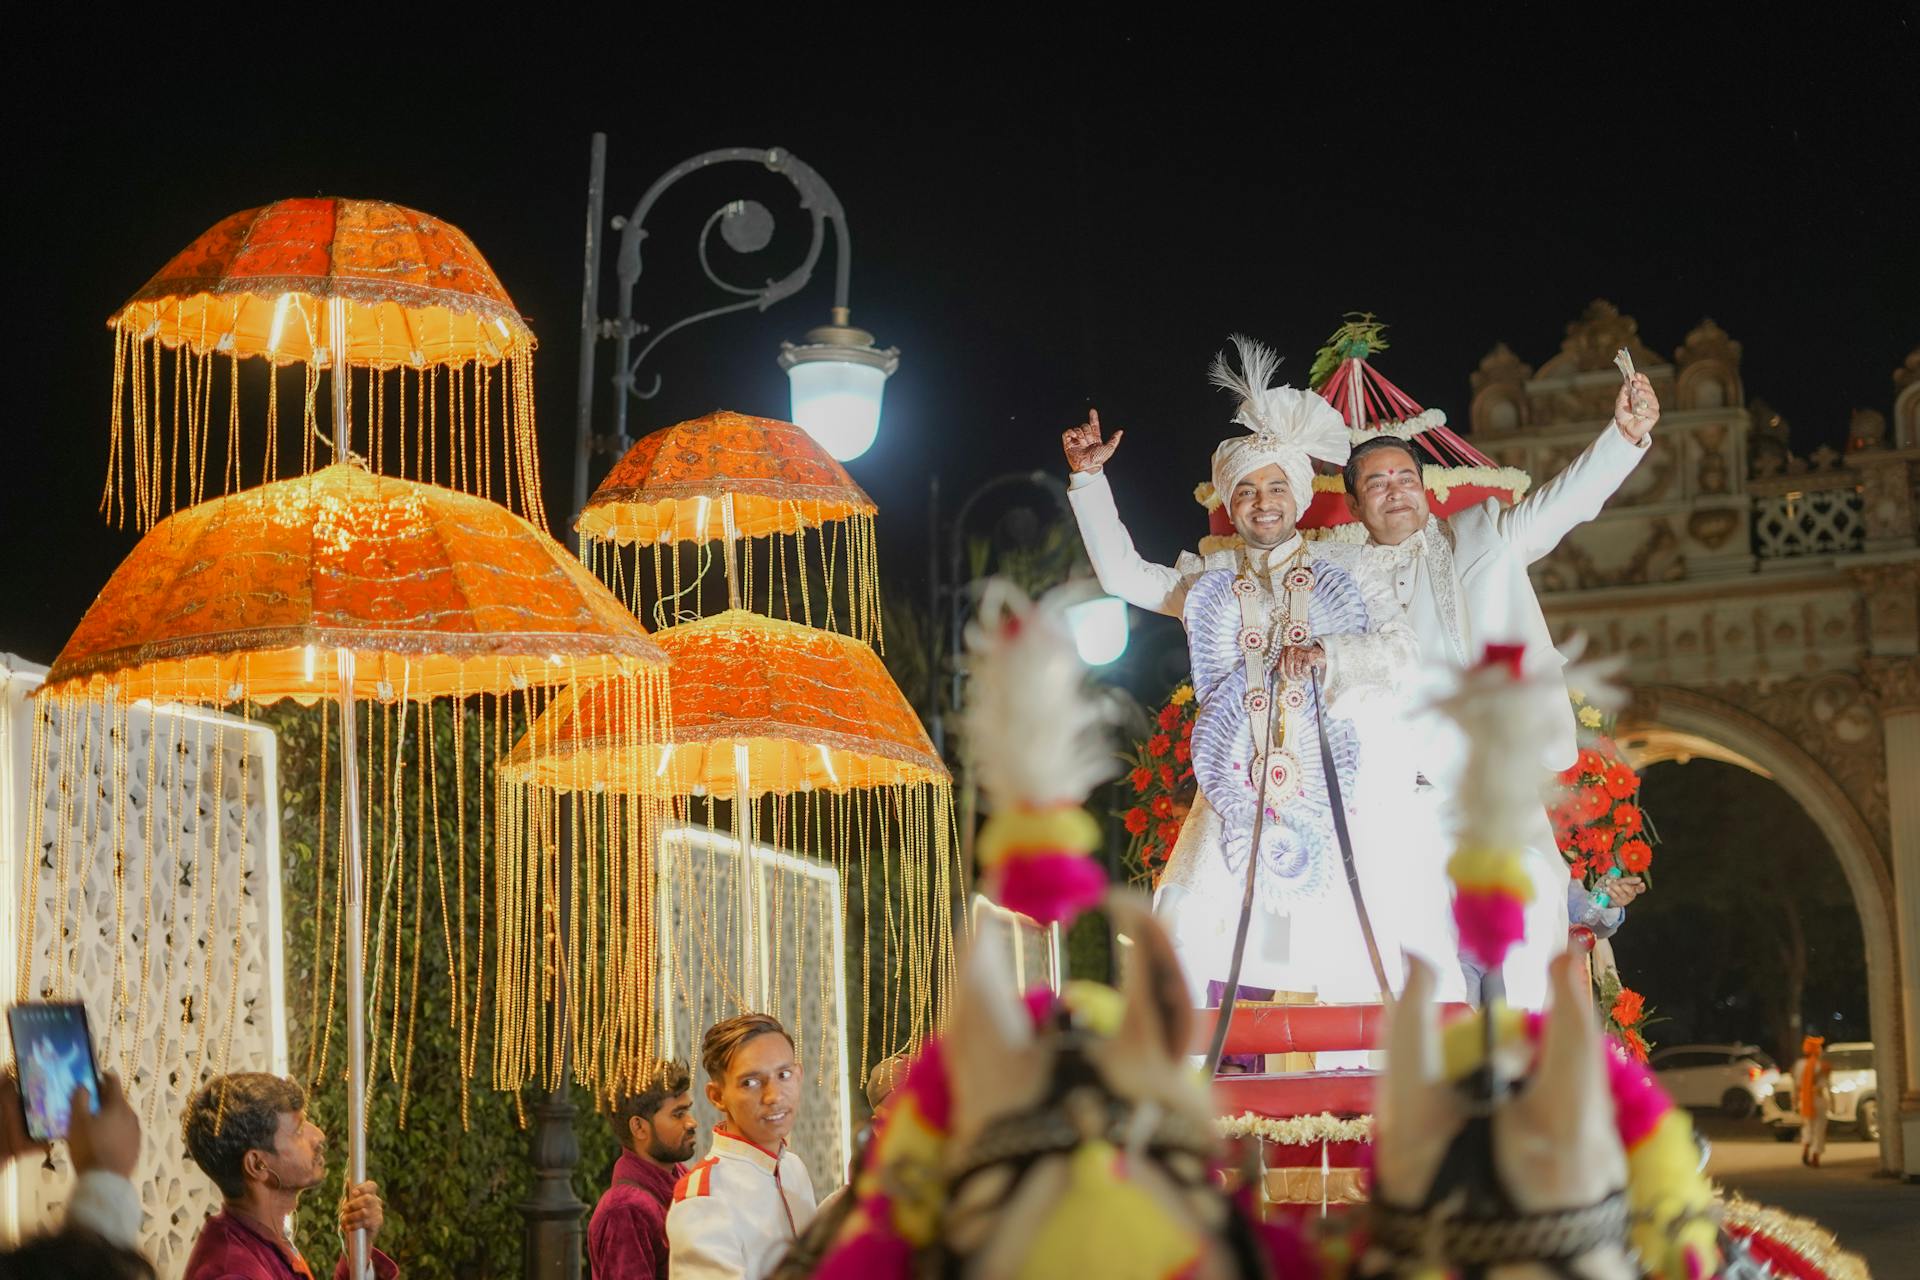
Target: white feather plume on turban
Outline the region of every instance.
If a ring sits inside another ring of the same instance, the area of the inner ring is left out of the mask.
[[[1211,381],[1241,397],[1234,421],[1248,428],[1250,434],[1231,436],[1218,446],[1212,458],[1211,478],[1216,494],[1230,506],[1235,484],[1266,465],[1279,465],[1286,475],[1298,509],[1302,515],[1313,498],[1311,461],[1316,459],[1336,465],[1344,464],[1351,450],[1345,420],[1337,410],[1318,394],[1284,385],[1268,386],[1280,358],[1269,348],[1238,333],[1230,338],[1240,355],[1240,371],[1231,369],[1221,354],[1208,370]]]

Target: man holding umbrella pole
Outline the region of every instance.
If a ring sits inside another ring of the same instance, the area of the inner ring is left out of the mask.
[[[243,1072],[213,1078],[193,1095],[183,1122],[184,1140],[193,1160],[217,1183],[224,1201],[222,1211],[206,1220],[186,1265],[185,1280],[314,1280],[315,1275],[291,1237],[291,1224],[301,1193],[321,1185],[326,1175],[327,1135],[305,1115],[305,1091],[291,1080],[265,1073]],[[339,1214],[342,1241],[364,1229],[371,1258],[371,1274],[379,1280],[394,1280],[400,1273],[396,1262],[371,1246],[385,1219],[383,1206],[373,1181],[349,1186]],[[348,1259],[343,1255],[332,1270],[333,1280],[352,1280]]]

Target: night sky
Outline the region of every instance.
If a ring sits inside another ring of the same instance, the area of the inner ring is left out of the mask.
[[[783,146],[809,161],[841,195],[852,227],[854,320],[903,352],[876,448],[850,468],[881,506],[882,570],[890,590],[924,593],[928,475],[954,495],[1003,470],[1062,467],[1056,437],[1092,404],[1129,435],[1110,472],[1143,552],[1167,558],[1204,527],[1190,496],[1230,410],[1203,370],[1231,330],[1277,345],[1295,382],[1343,311],[1370,308],[1393,326],[1380,370],[1464,427],[1470,371],[1500,339],[1537,367],[1591,298],[1606,297],[1637,318],[1648,346],[1667,354],[1707,315],[1745,345],[1745,385],[1792,421],[1796,449],[1839,442],[1853,407],[1890,405],[1890,373],[1920,339],[1920,45],[1913,6],[1827,10],[1851,25],[1689,18],[1651,7],[1589,6],[1547,28],[1525,11],[1458,5],[1415,32],[1365,9],[1277,29],[1148,26],[1112,17],[1081,32],[928,28],[878,42],[904,12],[835,12],[837,44],[806,44],[804,9],[703,32],[582,27],[570,36],[588,53],[568,64],[560,40],[494,27],[469,48],[447,31],[401,33],[346,12],[342,40],[322,39],[320,14],[299,40],[247,42],[207,18],[181,18],[194,43],[114,51],[72,31],[16,40],[9,56],[8,432],[2,649],[49,662],[134,535],[103,528],[95,512],[106,458],[112,347],[103,319],[159,266],[222,215],[280,197],[325,194],[386,198],[448,219],[473,237],[539,335],[539,407],[550,508],[561,510],[570,481],[588,134],[610,133],[608,214],[625,210],[671,164],[713,146]],[[830,257],[808,291],[765,314],[727,317],[670,338],[648,366],[665,381],[659,398],[634,408],[635,435],[720,406],[783,417],[788,401],[776,346],[827,319]],[[678,188],[655,221],[637,313],[655,326],[712,303],[694,264],[693,233],[719,201],[749,194],[798,219],[785,182],[735,166]],[[761,259],[732,262],[741,281],[786,273],[802,246],[785,233]]]

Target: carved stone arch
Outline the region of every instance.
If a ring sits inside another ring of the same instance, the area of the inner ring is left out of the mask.
[[[1689,365],[1680,372],[1676,388],[1677,407],[1684,410],[1721,408],[1741,405],[1744,394],[1738,370],[1718,360],[1703,360]]]
[[[1469,412],[1471,431],[1482,435],[1511,433],[1529,425],[1525,388],[1534,371],[1501,341],[1482,360],[1470,381],[1474,393]]]
[[[1471,429],[1477,435],[1496,435],[1512,433],[1526,425],[1525,400],[1520,388],[1512,384],[1500,383],[1486,386],[1476,393],[1471,403],[1470,412]]]
[[[1801,805],[1826,837],[1844,873],[1862,926],[1869,985],[1869,1014],[1883,1099],[1897,1099],[1910,1086],[1909,1067],[1920,1056],[1911,1042],[1916,1029],[1903,1026],[1899,940],[1895,915],[1895,890],[1888,862],[1870,826],[1841,786],[1808,752],[1774,727],[1729,703],[1686,688],[1636,685],[1633,706],[1622,716],[1616,732],[1621,742],[1645,741],[1648,760],[1673,759],[1683,754],[1710,754],[1772,779]],[[1900,1123],[1882,1123],[1881,1167],[1897,1174],[1904,1170],[1904,1146]],[[1893,1115],[1897,1108],[1884,1105],[1883,1114]]]
[[[1676,386],[1676,402],[1679,409],[1708,409],[1743,406],[1744,390],[1740,372],[1743,347],[1710,318],[1705,319],[1688,334],[1684,344],[1675,350],[1675,363],[1680,370]]]

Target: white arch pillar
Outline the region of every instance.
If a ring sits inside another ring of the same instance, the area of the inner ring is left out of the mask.
[[[1903,953],[1897,910],[1896,886],[1870,828],[1837,782],[1802,748],[1764,722],[1730,704],[1685,688],[1636,685],[1636,707],[1651,706],[1648,715],[1624,715],[1616,733],[1623,740],[1644,735],[1654,740],[1656,754],[1676,741],[1718,745],[1712,757],[1738,764],[1775,781],[1804,808],[1828,840],[1846,878],[1861,921],[1869,985],[1869,1018],[1875,1045],[1882,1111],[1882,1168],[1911,1177],[1920,1176],[1920,1141],[1909,1141],[1904,1129],[1920,1129],[1920,1111],[1913,1107],[1912,1072],[1920,1066],[1920,1007],[1920,982],[1902,969],[1915,961]],[[1680,752],[1669,748],[1661,758],[1673,758]]]

